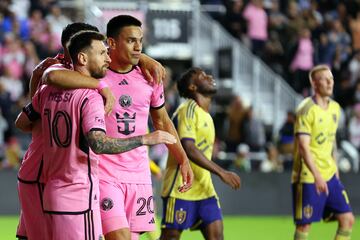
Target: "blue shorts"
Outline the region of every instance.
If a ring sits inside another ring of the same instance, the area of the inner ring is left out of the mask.
[[[163,209],[162,224],[162,228],[174,229],[183,230],[190,228],[194,230],[203,228],[209,224],[217,220],[222,220],[222,215],[218,200],[215,196],[207,199],[195,201],[190,201],[168,197],[163,199]]]
[[[293,211],[294,221],[297,225],[308,224],[322,220],[320,219],[328,220],[332,220],[335,215],[352,211],[350,205],[348,197],[343,185],[342,184],[339,179],[338,180],[335,175],[327,182],[329,193],[329,195],[322,193],[318,196],[314,183],[296,183],[292,184],[293,207]]]

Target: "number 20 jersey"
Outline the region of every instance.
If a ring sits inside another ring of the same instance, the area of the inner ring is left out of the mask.
[[[163,107],[165,101],[164,97],[163,84],[149,84],[143,75],[139,67],[135,66],[132,70],[126,73],[119,73],[112,70],[108,70],[104,80],[109,86],[117,100],[110,116],[106,116],[105,120],[108,136],[116,138],[125,138],[142,135],[146,134],[148,129],[148,121],[150,108],[157,109]],[[148,146],[142,146],[130,151],[119,154],[105,154],[99,155],[100,159],[99,166],[99,176],[100,180],[109,180],[126,183],[151,184],[151,178],[149,166],[148,150]]]

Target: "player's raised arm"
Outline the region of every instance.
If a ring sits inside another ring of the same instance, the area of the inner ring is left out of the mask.
[[[157,61],[150,57],[145,54],[142,53],[140,57],[139,64],[138,64],[141,69],[142,72],[146,78],[149,82],[154,82],[158,84],[164,80],[166,73],[166,71],[164,67]]]
[[[112,138],[105,135],[103,131],[94,130],[87,133],[87,138],[89,145],[94,152],[98,154],[114,154],[126,152],[138,147],[145,145],[152,145],[164,143],[169,145],[176,143],[176,138],[172,135],[166,132],[159,130],[145,135],[127,138],[121,139]]]
[[[193,173],[189,163],[189,161],[180,141],[176,130],[166,111],[164,106],[159,109],[151,109],[150,113],[152,118],[153,124],[156,129],[165,131],[171,134],[176,137],[177,143],[167,146],[172,155],[174,155],[180,166],[181,172],[183,179],[183,185],[180,190],[180,191],[184,192],[190,189],[193,179]]]

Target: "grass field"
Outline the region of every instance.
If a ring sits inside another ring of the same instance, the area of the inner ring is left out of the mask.
[[[294,227],[292,223],[291,217],[283,217],[275,216],[265,217],[243,216],[232,217],[228,216],[224,218],[225,240],[292,240],[292,238]],[[309,240],[332,240],[337,227],[335,223],[317,223],[312,226],[312,230],[309,236]],[[16,238],[14,237],[17,224],[17,216],[0,216],[0,240],[12,240]],[[203,239],[199,231],[192,232],[188,231],[185,231],[182,236],[181,240],[199,240]],[[360,239],[360,223],[357,223],[353,229],[352,239],[356,240]],[[141,240],[147,239],[144,235]]]

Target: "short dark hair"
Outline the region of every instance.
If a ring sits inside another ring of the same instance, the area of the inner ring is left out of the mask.
[[[114,17],[108,22],[107,26],[107,30],[106,34],[108,38],[110,38],[108,37],[114,38],[119,34],[122,29],[123,28],[129,26],[136,26],[141,27],[142,25],[141,21],[134,17],[129,15],[119,15]]]
[[[186,98],[192,98],[192,95],[190,89],[189,91],[189,87],[192,82],[193,75],[197,73],[196,72],[200,71],[202,69],[195,67],[193,67],[189,69],[184,73],[183,73],[177,82],[177,86],[178,90],[180,96]]]
[[[85,50],[90,47],[93,40],[105,41],[106,37],[102,34],[98,32],[94,31],[80,31],[71,37],[69,46],[68,47],[69,53],[72,60],[75,65],[77,62],[77,57],[78,53]]]
[[[80,31],[88,30],[91,31],[99,32],[99,29],[96,27],[92,25],[86,23],[80,22],[77,22],[69,24],[63,29],[61,37],[61,43],[64,48],[66,47],[66,45],[70,40],[72,36]]]

